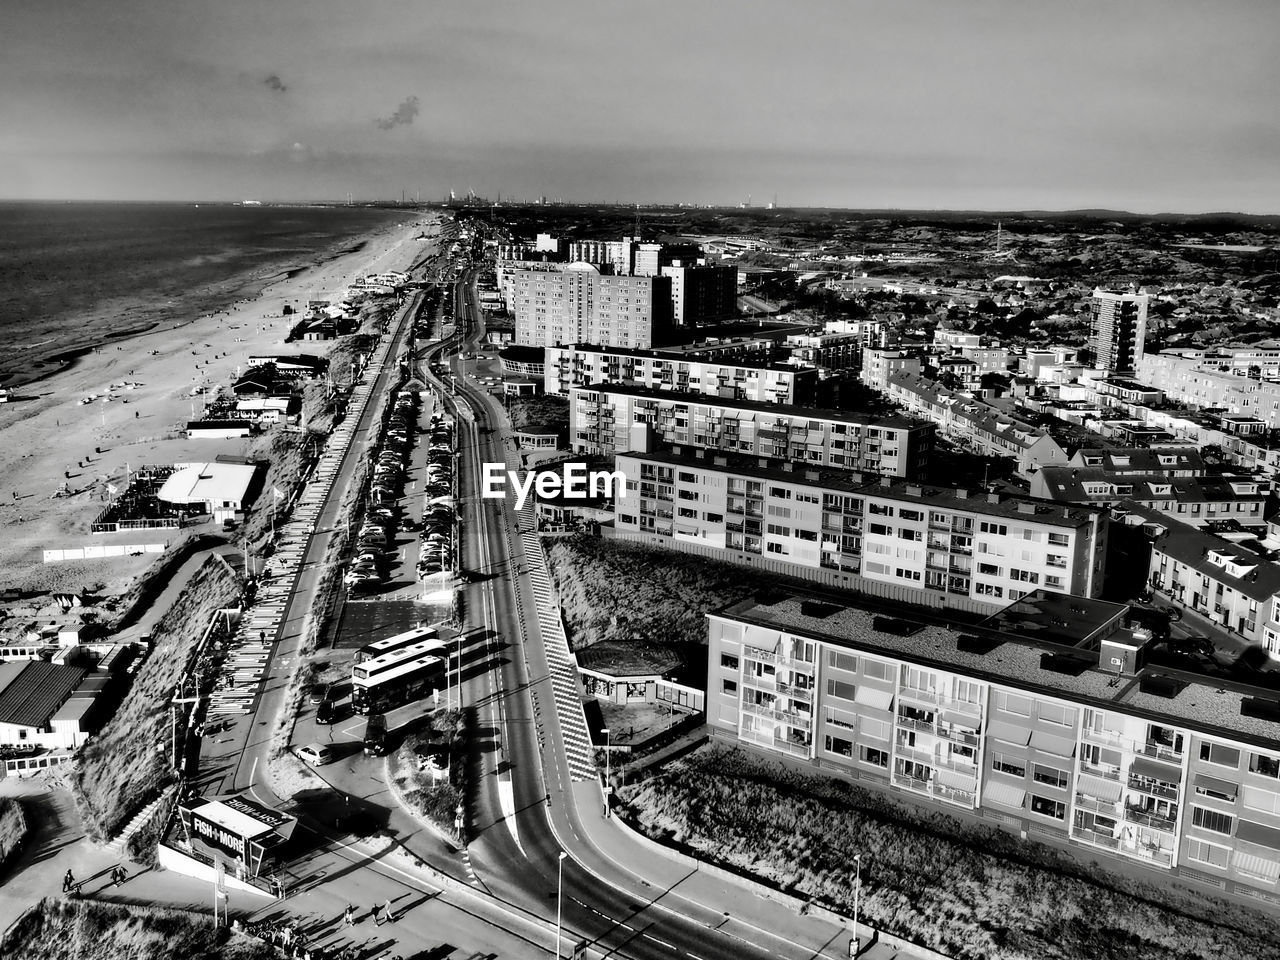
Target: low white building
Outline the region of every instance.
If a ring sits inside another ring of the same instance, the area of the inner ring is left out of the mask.
[[[212,463],[178,464],[176,471],[166,479],[157,494],[158,499],[168,503],[192,507],[212,515],[215,521],[233,519],[242,512],[257,468],[257,464],[210,462]]]

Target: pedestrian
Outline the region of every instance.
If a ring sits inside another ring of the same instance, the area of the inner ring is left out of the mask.
[[[349,927],[355,925],[355,909],[353,905],[348,905],[344,913],[344,923]]]
[[[395,917],[392,908],[390,899],[385,901],[384,908],[384,914],[386,922],[390,923],[395,921]]]
[[[380,907],[375,903],[371,909],[371,915],[375,923],[375,926],[380,925],[379,913]]]
[[[74,878],[71,870],[69,868],[63,878],[62,891],[65,893],[71,890],[74,885]]]

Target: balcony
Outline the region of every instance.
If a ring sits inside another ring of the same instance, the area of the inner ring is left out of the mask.
[[[1176,820],[1172,817],[1126,804],[1124,812],[1124,820],[1168,832],[1174,832]]]
[[[934,723],[918,719],[909,718],[899,715],[896,719],[897,726],[902,729],[907,730],[913,730],[931,734],[935,733]]]
[[[1079,810],[1100,813],[1111,816],[1115,815],[1119,801],[1109,802],[1086,796],[1076,792],[1074,803],[1074,809]]]
[[[1155,843],[1140,842],[1133,854],[1137,858],[1157,863],[1166,866],[1172,866],[1172,852]]]
[[[946,518],[936,519],[931,517],[928,522],[928,527],[932,529],[949,531],[951,528],[951,522]]]
[[[1136,751],[1145,756],[1180,764],[1182,759],[1182,751],[1166,744],[1155,741],[1148,741],[1144,744],[1135,746]]]
[[[1117,766],[1095,766],[1082,762],[1080,770],[1082,774],[1086,774],[1108,780],[1118,782],[1122,781],[1124,777],[1122,769]]]
[[[781,694],[802,702],[811,704],[813,701],[812,687],[801,687],[794,684],[779,681],[776,686],[777,691]]]
[[[935,691],[929,690],[922,690],[905,686],[899,686],[899,693],[916,701],[934,704],[942,702],[943,698]]]
[[[812,718],[811,714],[795,712],[764,705],[745,702],[741,705],[743,712],[756,716],[783,721],[793,726],[806,730],[812,729]]]
[[[949,728],[939,725],[936,731],[937,736],[953,743],[976,747],[980,745],[981,739],[980,734],[959,728]]]
[[[1157,781],[1147,780],[1131,774],[1127,781],[1128,787],[1153,796],[1166,799],[1178,800],[1180,791],[1176,786],[1161,783]]]
[[[768,651],[754,646],[746,645],[743,649],[743,656],[752,660],[780,665],[787,665],[793,662],[790,658],[772,651]]]
[[[1119,850],[1121,841],[1117,837],[1091,829],[1078,827],[1073,830],[1072,835],[1075,839],[1114,850]],[[1080,808],[1079,802],[1076,808]]]

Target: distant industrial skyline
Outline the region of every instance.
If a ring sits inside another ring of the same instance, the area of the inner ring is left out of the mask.
[[[402,192],[434,201],[448,192],[626,202],[764,206],[776,193],[784,207],[1012,210],[1106,208],[1136,212],[1280,212],[1280,130],[1271,98],[1280,85],[1280,6],[1265,0],[1021,3],[1010,0],[870,2],[549,3],[477,2],[430,5],[394,0],[366,6],[319,0],[229,1],[215,5],[150,0],[68,1],[10,8],[0,43],[0,198],[116,200],[395,200]]]

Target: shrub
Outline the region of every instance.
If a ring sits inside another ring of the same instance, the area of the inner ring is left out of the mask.
[[[0,797],[0,870],[4,867],[8,860],[19,848],[27,833],[27,823],[23,808],[19,801],[8,797]]]

